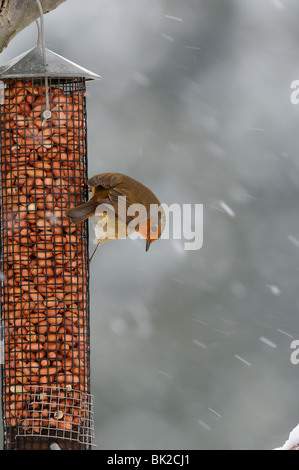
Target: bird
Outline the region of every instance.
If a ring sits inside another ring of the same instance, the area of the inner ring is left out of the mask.
[[[165,214],[162,206],[153,192],[146,186],[131,177],[121,173],[111,173],[107,172],[92,176],[87,182],[92,194],[90,200],[66,211],[67,217],[76,225],[90,218],[95,229],[96,238],[95,239],[96,247],[89,261],[92,259],[99,245],[109,240],[121,238],[126,238],[134,232],[139,233],[146,241],[146,251],[148,251],[151,244],[160,237],[165,227]],[[139,209],[137,219],[134,210],[136,203]],[[109,224],[113,217],[114,223]],[[132,206],[133,212],[128,209]],[[138,218],[138,223],[134,223]],[[154,206],[155,210],[151,210]]]

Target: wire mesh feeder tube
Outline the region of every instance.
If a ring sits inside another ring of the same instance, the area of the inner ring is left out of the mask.
[[[54,441],[62,448],[73,449],[89,449],[94,442],[93,427],[90,418],[89,339],[89,300],[88,233],[87,224],[73,225],[65,215],[67,209],[87,200],[86,182],[87,173],[85,79],[49,78],[48,85],[51,119],[45,120],[42,115],[46,99],[44,78],[19,80],[5,80],[4,101],[1,107],[1,264],[2,278],[1,319],[4,336],[4,362],[2,366],[2,400],[5,449],[31,449],[50,448]]]

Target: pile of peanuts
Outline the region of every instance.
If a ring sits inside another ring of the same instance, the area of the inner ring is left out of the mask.
[[[84,90],[60,84],[50,84],[48,89],[51,118],[47,120],[42,118],[46,105],[45,87],[42,81],[7,81],[1,111],[1,182],[2,186],[1,229],[2,261],[2,325],[4,329],[3,400],[5,425],[26,427],[36,433],[47,427],[69,430],[81,423],[84,417],[72,412],[79,409],[79,403],[89,388],[88,368],[89,364],[88,309],[88,245],[85,224],[73,225],[65,214],[66,210],[84,201],[86,182],[86,130]],[[48,397],[52,392],[65,394],[62,408],[41,398],[39,407],[38,400],[32,400],[32,395],[42,397],[46,386]]]

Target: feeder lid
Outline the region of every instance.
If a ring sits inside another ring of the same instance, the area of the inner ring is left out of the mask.
[[[100,76],[64,58],[48,49],[45,49],[46,64],[44,66],[42,45],[38,44],[38,45],[6,63],[0,67],[0,80],[25,78],[35,78],[48,76],[54,78],[83,78],[86,80],[93,80],[100,79]]]

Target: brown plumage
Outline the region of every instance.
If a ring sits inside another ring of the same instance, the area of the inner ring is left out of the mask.
[[[135,218],[127,215],[127,208],[133,204],[141,204],[146,208],[147,218],[139,224],[139,232],[147,241],[146,247],[148,251],[151,242],[159,238],[164,228],[165,223],[163,210],[161,210],[162,217],[157,220],[150,219],[150,207],[152,203],[160,206],[160,202],[150,189],[141,183],[126,175],[118,173],[102,173],[94,176],[88,180],[88,186],[92,188],[92,198],[87,202],[74,208],[68,210],[66,214],[75,225],[96,214],[97,207],[102,204],[112,205],[116,216],[116,225],[125,224],[127,225]],[[119,207],[123,210],[127,217],[123,220],[118,212]],[[126,196],[126,207],[123,203],[123,200],[119,199],[120,196]],[[108,238],[97,240],[98,244],[113,238]],[[114,238],[118,238],[116,233]]]

